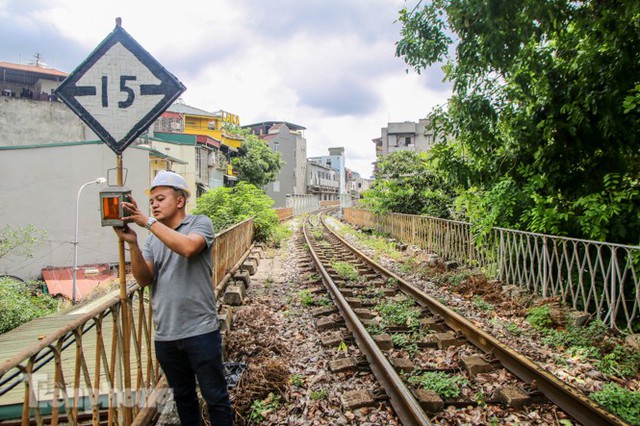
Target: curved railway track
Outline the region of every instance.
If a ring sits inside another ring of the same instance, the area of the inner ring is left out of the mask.
[[[481,381],[484,373],[504,369],[501,375],[506,383],[481,403],[507,405],[512,410],[518,410],[532,403],[555,405],[576,421],[584,425],[625,425],[625,422],[603,409],[578,391],[477,327],[473,323],[370,259],[335,233],[326,225],[324,217],[325,212],[307,217],[303,226],[303,233],[314,263],[327,289],[359,348],[365,355],[375,376],[385,390],[398,417],[404,425],[430,425],[431,419],[448,406],[461,407],[478,404],[478,398],[442,401],[434,392],[420,390],[416,378],[425,372],[444,372],[460,377],[473,389],[475,382]],[[395,325],[393,318],[380,321],[380,311],[385,308],[401,306],[411,322]],[[442,351],[453,347],[460,356],[456,363],[439,366],[437,362],[424,362],[434,359],[433,351]],[[394,357],[392,333],[399,341],[414,340],[412,357]]]

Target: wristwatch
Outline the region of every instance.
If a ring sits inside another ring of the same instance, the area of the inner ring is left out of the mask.
[[[158,220],[153,217],[149,217],[145,226],[146,229],[150,230],[151,226],[155,223],[158,222],[156,221]]]

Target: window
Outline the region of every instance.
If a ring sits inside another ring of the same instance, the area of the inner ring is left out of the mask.
[[[280,183],[279,181],[275,181],[274,183],[273,181],[273,192],[280,192]]]
[[[405,137],[405,146],[410,146],[411,144],[411,137]]]
[[[273,151],[275,152],[279,152],[279,142],[273,142]]]

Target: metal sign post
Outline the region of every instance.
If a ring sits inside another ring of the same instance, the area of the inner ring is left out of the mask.
[[[117,18],[115,28],[77,68],[63,81],[55,92],[98,136],[116,155],[118,186],[124,186],[122,152],[164,112],[186,89],[182,83],[159,63],[121,27],[121,18]],[[130,425],[133,421],[133,404],[131,384],[130,351],[131,322],[132,310],[126,287],[125,253],[124,242],[118,241],[121,311],[121,326],[124,382],[123,425]]]

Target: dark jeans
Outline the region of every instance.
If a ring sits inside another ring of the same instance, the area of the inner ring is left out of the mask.
[[[233,424],[233,415],[227,390],[222,361],[221,344],[221,335],[219,330],[214,332],[175,341],[155,341],[156,355],[165,374],[169,385],[173,390],[175,401],[182,426],[199,426],[201,422],[201,412],[196,391],[196,377],[203,397],[207,404],[210,420],[212,426],[224,426]]]

